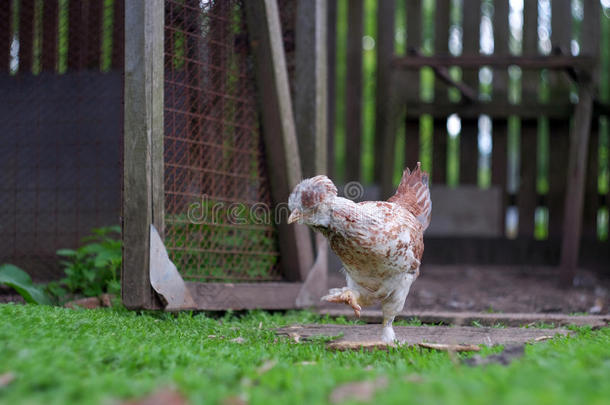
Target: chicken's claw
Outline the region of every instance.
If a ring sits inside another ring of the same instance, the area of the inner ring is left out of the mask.
[[[322,296],[322,300],[329,302],[338,303],[344,303],[352,307],[356,316],[360,318],[361,310],[361,306],[357,302],[357,298],[355,294],[350,290],[346,290],[336,294],[330,294],[323,297]]]

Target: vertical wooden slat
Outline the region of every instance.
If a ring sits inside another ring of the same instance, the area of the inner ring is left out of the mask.
[[[58,0],[45,0],[43,7],[43,27],[42,50],[42,70],[51,72],[56,70],[57,56],[58,17]]]
[[[327,174],[330,178],[334,178],[335,166],[335,161],[334,157],[335,151],[334,145],[335,139],[335,125],[336,103],[335,97],[336,95],[335,89],[336,83],[336,58],[337,36],[337,0],[328,0],[327,11],[328,15],[327,26],[327,36],[328,40],[327,53],[328,72],[327,87],[328,100],[327,103],[328,108],[327,123]]]
[[[163,139],[164,135],[163,120],[163,65],[164,9],[162,0],[127,0],[125,26],[129,28],[130,34],[126,37],[125,52],[124,107],[124,175],[123,232],[122,300],[127,308],[151,308],[155,306],[155,298],[150,283],[149,269],[150,247],[150,225],[154,224],[162,236],[164,211],[163,174]]]
[[[506,206],[508,202],[507,187],[508,143],[508,122],[506,118],[497,118],[492,120],[492,153],[491,160],[492,184],[498,186],[502,191],[502,205],[500,219],[500,228],[504,236]],[[509,3],[504,0],[495,0],[493,25],[494,40],[494,54],[499,55],[509,55],[509,50],[508,46],[509,30],[508,16],[509,14]],[[493,88],[492,99],[498,102],[507,102],[508,75],[506,69],[495,69],[493,79]]]
[[[87,40],[83,30],[86,26],[84,11],[86,3],[84,2],[73,0],[69,0],[68,17],[68,70],[80,70],[84,65],[84,57],[86,42]]]
[[[123,69],[124,63],[124,37],[125,27],[124,23],[125,17],[125,0],[114,0],[113,20],[112,49],[112,64],[111,62],[112,69],[118,70]]]
[[[11,36],[12,24],[12,11],[11,7],[12,1],[2,1],[0,4],[0,17],[6,22],[0,25],[0,74],[9,71],[10,57],[10,49],[12,40]]]
[[[447,138],[446,119],[435,119],[433,123],[433,148],[432,171],[432,179],[434,183],[442,184],[446,182],[447,144]],[[450,0],[437,0],[435,11],[434,52],[438,55],[449,55],[448,44],[450,21]],[[435,93],[434,100],[438,103],[445,103],[448,101],[447,94],[447,87],[436,78],[435,81]]]
[[[30,73],[32,70],[33,59],[34,11],[35,0],[21,0],[19,8],[19,73]]]
[[[271,192],[274,204],[285,203],[291,191],[302,178],[302,174],[291,100],[277,5],[274,0],[249,0],[245,4],[250,45],[254,56],[262,118],[263,134],[270,176]],[[302,224],[289,225],[284,221],[278,222],[279,246],[281,254],[280,263],[284,275],[290,281],[304,280],[313,263],[313,251],[308,229]],[[269,68],[270,63],[273,68]]]
[[[87,35],[88,37],[86,65],[88,69],[100,70],[101,42],[102,20],[103,4],[104,0],[89,0],[88,9]]]
[[[533,236],[534,230],[534,219],[537,202],[536,187],[537,165],[537,119],[529,119],[521,121],[520,176],[518,201],[519,223],[519,235],[529,237]],[[523,31],[523,55],[528,56],[536,55],[538,47],[537,18],[537,1],[524,2]],[[537,100],[538,71],[524,71],[522,75],[522,100]]]
[[[401,102],[397,93],[394,88],[393,71],[391,66],[394,49],[394,26],[395,0],[380,0],[378,4],[377,19],[377,46],[376,99],[375,145],[375,180],[380,186],[381,198],[387,198],[393,191],[392,181],[394,164],[395,133],[401,107]]]
[[[407,49],[413,49],[420,51],[422,44],[422,6],[421,1],[407,0]],[[420,146],[420,118],[409,117],[405,119],[405,167],[414,167],[419,158]],[[407,97],[412,101],[419,101],[420,97],[420,71],[416,70],[405,73],[406,81],[404,91]]]
[[[362,114],[362,83],[363,61],[362,41],[363,33],[364,0],[353,0],[349,2],[348,13],[347,48],[346,64],[345,109],[346,113],[345,120],[346,142],[346,171],[345,177],[346,181],[360,181],[361,170]]]
[[[549,156],[549,192],[548,196],[549,222],[549,237],[554,239],[560,238],[563,231],[564,204],[565,200],[569,137],[570,120],[568,116],[564,119],[549,119],[549,137],[550,141]],[[571,0],[553,0],[551,14],[551,44],[555,51],[559,50],[562,54],[570,55],[571,30],[572,24]],[[554,101],[568,102],[570,89],[566,75],[562,72],[549,72],[550,99]]]
[[[462,122],[460,137],[460,184],[477,184],[478,154],[478,120],[471,118],[464,118]],[[481,11],[480,0],[463,0],[463,55],[477,55],[480,49],[479,38],[481,15]],[[478,92],[478,70],[468,69],[464,69],[463,74],[463,82]]]
[[[327,98],[326,90],[327,86],[326,16],[326,0],[302,0],[297,3],[296,34],[295,102],[295,122],[303,173],[304,177],[309,177],[326,172],[327,157],[326,152],[327,110],[326,106]]]

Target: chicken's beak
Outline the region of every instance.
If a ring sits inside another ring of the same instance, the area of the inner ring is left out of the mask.
[[[302,218],[302,214],[299,210],[295,209],[296,210],[293,210],[288,219],[288,224],[292,224],[293,223],[301,220]]]

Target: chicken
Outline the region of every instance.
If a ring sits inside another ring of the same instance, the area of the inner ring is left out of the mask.
[[[427,173],[421,171],[421,165],[418,161],[415,171],[406,169],[396,192],[388,201],[368,201],[359,203],[337,196],[337,188],[329,178],[323,175],[304,180],[297,185],[289,198],[290,215],[288,222],[304,223],[327,238],[332,249],[343,262],[347,286],[330,290],[323,300],[350,305],[359,317],[361,308],[381,302],[383,316],[382,341],[389,342],[396,340],[392,325],[394,318],[403,308],[411,285],[418,276],[424,248],[423,233],[430,223],[431,203]]]

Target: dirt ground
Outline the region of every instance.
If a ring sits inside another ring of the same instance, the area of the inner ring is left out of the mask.
[[[405,311],[450,311],[544,313],[578,313],[605,314],[609,313],[610,295],[610,279],[596,277],[595,273],[583,271],[577,275],[574,286],[568,289],[561,288],[558,281],[557,269],[544,267],[454,266],[422,266],[420,276],[413,284],[405,306]],[[332,272],[329,276],[329,287],[338,287],[346,285],[343,276],[337,272]]]
[[[606,314],[610,313],[610,278],[600,278],[591,272],[579,272],[574,286],[568,289],[561,288],[558,282],[557,269],[544,267],[456,266],[422,266],[420,277],[413,284],[405,306],[405,311],[445,311],[545,313],[577,313]],[[22,298],[9,288],[0,287],[0,303],[13,301],[23,302]],[[344,276],[336,271],[329,273],[329,288],[345,286]],[[338,308],[338,304],[328,304],[327,308]]]

